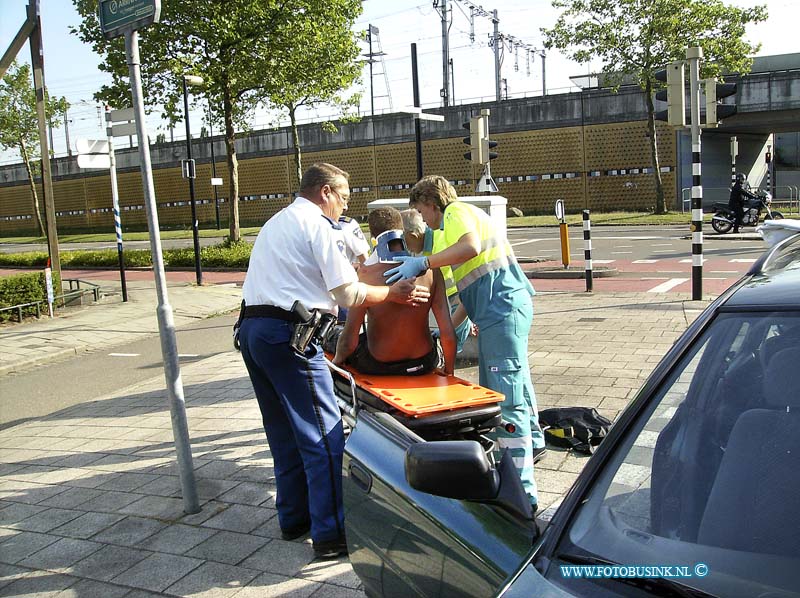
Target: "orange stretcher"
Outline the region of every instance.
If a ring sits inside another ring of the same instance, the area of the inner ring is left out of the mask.
[[[458,377],[435,372],[418,376],[379,375],[363,374],[348,366],[339,367],[332,364],[330,355],[326,355],[334,380],[334,388],[341,407],[346,411],[348,407],[355,410],[362,408],[389,413],[402,423],[428,440],[462,437],[466,434],[482,434],[501,424],[500,405],[505,397],[501,394]]]

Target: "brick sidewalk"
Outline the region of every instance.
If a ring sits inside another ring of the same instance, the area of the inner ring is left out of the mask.
[[[183,516],[163,376],[107,396],[0,432],[0,596],[23,595],[87,598],[92,596],[136,598],[155,594],[249,598],[281,595],[354,598],[364,593],[347,560],[315,561],[309,540],[281,541],[274,510],[274,478],[257,405],[239,353],[230,352],[182,367],[195,467],[203,509],[199,515]],[[535,299],[536,315],[530,341],[530,355],[539,406],[580,405],[596,407],[609,418],[617,416],[670,345],[707,303],[649,294],[562,293],[539,293]],[[586,458],[552,449],[536,469],[542,507],[557,504],[582,468]],[[458,375],[476,380],[477,367],[458,369]]]

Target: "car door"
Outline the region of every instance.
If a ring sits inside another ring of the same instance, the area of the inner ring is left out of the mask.
[[[532,546],[534,531],[529,524],[492,505],[437,497],[414,490],[407,483],[404,470],[405,452],[410,445],[423,440],[386,414],[372,414],[362,410],[345,446],[343,482],[346,524],[351,561],[369,596],[408,597],[489,596],[496,592],[508,576],[522,563]]]

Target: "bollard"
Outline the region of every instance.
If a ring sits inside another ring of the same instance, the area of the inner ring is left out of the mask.
[[[592,257],[591,254],[592,249],[591,242],[590,210],[583,210],[583,227],[584,249],[585,274],[586,288],[586,292],[593,292],[593,287]]]

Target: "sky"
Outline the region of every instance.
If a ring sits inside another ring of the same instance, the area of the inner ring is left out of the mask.
[[[433,1],[407,0],[363,0],[363,15],[356,22],[355,30],[365,30],[371,24],[379,29],[380,49],[385,53],[384,62],[373,65],[375,113],[389,112],[386,78],[393,110],[413,105],[410,44],[417,43],[421,103],[423,108],[441,106],[440,90],[443,85],[441,19]],[[80,22],[71,0],[41,0],[46,83],[51,94],[66,97],[70,104],[68,133],[74,154],[76,138],[105,138],[104,127],[92,94],[111,79],[98,69],[99,58],[68,29]],[[453,16],[450,32],[450,56],[453,60],[454,104],[462,104],[495,99],[494,53],[487,43],[493,27],[490,18],[476,16],[471,25],[467,0],[447,0]],[[540,28],[553,26],[559,13],[548,0],[481,0],[471,2],[488,12],[498,11],[500,33],[517,39],[534,49],[543,48]],[[763,44],[758,56],[800,52],[795,30],[800,18],[800,0],[768,0],[769,17],[766,22],[749,27],[747,41]],[[507,80],[507,90],[509,98],[542,95],[542,62],[537,53],[529,63],[522,48],[517,58],[513,52],[505,51],[501,76]],[[546,53],[546,81],[548,94],[577,90],[569,77],[600,71],[601,63],[577,64],[554,50]],[[24,20],[26,0],[0,0],[0,50],[5,51]],[[259,109],[251,123],[256,128],[288,124],[287,116]],[[369,74],[365,66],[362,83],[353,89],[362,93],[361,115],[370,113]],[[53,132],[55,155],[66,155],[66,130],[62,125]],[[166,131],[166,125],[154,115],[147,120],[150,136]],[[322,108],[303,117],[306,122],[336,116],[332,109]],[[189,113],[193,134],[199,133],[203,111],[198,107]],[[0,152],[0,165],[20,161],[16,152]],[[728,0],[727,4],[748,7],[765,2],[756,0]],[[26,44],[17,56],[30,63],[30,50]],[[175,130],[174,139],[185,138],[185,130],[180,126]],[[118,147],[127,147],[127,140],[117,140]],[[379,50],[374,41],[373,52]]]

